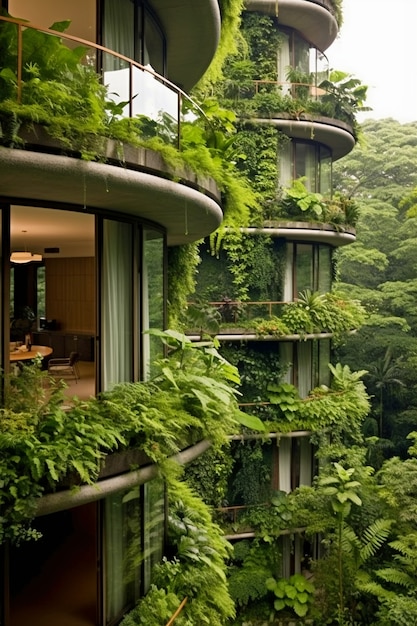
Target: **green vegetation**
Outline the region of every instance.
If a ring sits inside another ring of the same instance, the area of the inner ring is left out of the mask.
[[[225,219],[238,223],[243,221],[254,201],[254,197],[248,185],[236,169],[227,149],[233,140],[234,128],[234,115],[223,111],[211,101],[206,104],[207,116],[199,116],[194,122],[184,121],[179,125],[167,113],[161,113],[157,121],[141,115],[128,119],[122,115],[127,102],[116,104],[89,60],[90,49],[85,46],[71,48],[65,45],[64,37],[55,36],[29,28],[23,29],[22,40],[23,52],[21,81],[18,80],[17,61],[17,27],[14,23],[1,22],[0,37],[0,53],[3,61],[0,73],[0,143],[8,147],[24,147],[19,132],[23,127],[32,128],[34,124],[41,125],[48,135],[58,141],[63,150],[90,160],[103,160],[108,139],[115,139],[119,145],[120,165],[124,166],[124,143],[159,152],[174,180],[182,169],[188,168],[200,175],[213,177],[224,196]],[[64,33],[69,24],[65,21],[53,24],[51,28],[58,33]],[[186,100],[184,114],[188,112],[191,104]],[[176,147],[180,138],[181,150]]]
[[[258,420],[239,412],[235,387],[239,380],[237,370],[221,357],[212,343],[193,344],[182,335],[169,331],[158,333],[169,348],[170,356],[156,363],[157,373],[150,383],[131,383],[119,384],[109,391],[87,401],[74,401],[70,408],[63,406],[62,388],[40,369],[40,364],[23,367],[20,376],[10,376],[7,381],[6,403],[0,412],[1,483],[0,488],[1,525],[0,538],[2,542],[7,539],[19,541],[33,536],[30,523],[36,508],[36,500],[44,493],[69,478],[75,484],[96,482],[105,455],[128,447],[139,448],[154,462],[164,467],[165,460],[186,446],[206,438],[216,446],[224,443],[228,433],[234,432],[239,422],[251,428],[264,428]]]

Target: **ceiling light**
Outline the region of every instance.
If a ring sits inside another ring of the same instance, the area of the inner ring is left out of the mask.
[[[23,264],[28,263],[34,261],[42,261],[42,254],[34,254],[30,252],[24,251],[19,251],[15,252],[12,252],[10,258],[11,263]]]
[[[42,255],[34,253],[28,252],[25,245],[25,251],[20,251],[12,252],[10,258],[10,262],[18,264],[25,264],[34,261],[42,261]],[[26,230],[21,230],[24,237],[27,232]]]

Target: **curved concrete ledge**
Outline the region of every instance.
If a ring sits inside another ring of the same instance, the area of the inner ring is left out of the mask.
[[[180,0],[152,0],[152,6],[158,17],[166,36],[168,65],[167,72],[168,78],[175,84],[180,86],[186,91],[190,90],[198,81],[206,71],[212,60],[218,44],[221,28],[221,21],[218,0]]]
[[[336,39],[338,32],[338,25],[335,17],[325,3],[308,0],[246,0],[246,6],[247,10],[261,12],[278,18],[279,23],[285,26],[296,30],[308,41],[321,51],[325,51]]]
[[[143,484],[157,477],[159,470],[158,466],[153,464],[137,470],[97,482],[93,485],[84,485],[76,489],[70,489],[46,495],[39,500],[35,516],[46,515],[96,501],[114,493],[131,488],[135,486]],[[204,440],[170,458],[181,465],[185,464],[193,460],[202,454],[212,445],[208,440]]]
[[[287,113],[277,113],[276,117],[266,118],[253,118],[247,122],[259,125],[272,125],[292,138],[318,142],[331,149],[333,161],[337,160],[349,153],[354,148],[356,141],[353,133],[353,129],[347,124],[339,120],[322,117],[316,117],[306,114],[302,114],[303,119],[290,119]]]
[[[267,226],[263,228],[242,228],[241,231],[245,233],[264,234],[276,238],[283,238],[292,241],[300,241],[329,244],[336,248],[356,242],[356,231],[352,228],[345,227],[342,231],[328,224],[313,223],[307,222],[271,222],[271,226]]]
[[[229,437],[229,441],[239,441],[271,439],[291,438],[295,438],[304,437],[312,435],[312,431],[302,430],[304,431],[294,431],[282,433],[280,432],[261,433],[239,434],[233,435]]]
[[[31,201],[45,207],[62,205],[76,209],[91,208],[114,214],[132,215],[160,225],[167,230],[168,245],[177,245],[197,240],[213,232],[221,223],[223,216],[219,201],[190,186],[164,178],[159,170],[148,162],[144,171],[102,163],[83,161],[77,158],[54,154],[0,147],[0,196],[11,202],[24,203],[30,205]]]
[[[215,339],[222,341],[274,341],[278,342],[289,341],[303,341],[317,339],[331,339],[334,335],[334,333],[325,332],[321,333],[305,334],[301,335],[297,334],[277,336],[278,335],[260,335],[252,332],[242,332],[242,330],[237,330],[234,334],[230,329],[228,333],[219,333],[215,335]],[[202,336],[187,334],[187,337],[192,341],[200,341]],[[355,330],[350,332],[353,333],[357,331]]]

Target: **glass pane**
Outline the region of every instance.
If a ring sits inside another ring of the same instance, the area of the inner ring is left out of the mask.
[[[141,70],[139,67],[133,67],[133,96],[139,95],[132,100],[133,110],[133,116],[142,115],[158,123],[158,127],[153,124],[148,127],[144,126],[144,130],[156,134],[165,140],[171,143],[175,143],[178,135],[178,97],[177,93],[163,83],[164,82],[150,71]]]
[[[164,45],[162,33],[150,15],[145,11],[145,23],[144,30],[145,40],[143,65],[149,64],[153,69],[153,70],[162,75],[164,74]]]
[[[45,279],[45,266],[41,266],[37,268],[36,278],[37,286],[37,299],[36,297],[37,305],[37,310],[36,312],[37,318],[46,316],[45,295],[46,288]]]
[[[312,381],[312,341],[304,341],[297,343],[298,357],[298,391],[301,397],[304,398],[309,394],[314,385]]]
[[[307,189],[313,192],[317,191],[316,186],[317,159],[316,154],[316,147],[312,144],[307,144],[298,142],[294,144],[295,156],[295,165],[294,178],[306,177],[304,183]]]
[[[308,75],[310,70],[310,47],[309,43],[294,34],[294,49],[293,53],[294,57],[294,63],[293,67],[298,70]]]
[[[143,277],[142,310],[143,330],[147,330],[153,328],[163,330],[164,324],[164,239],[162,233],[154,230],[146,230],[144,233],[143,256],[143,269],[142,273]],[[150,335],[143,335],[143,361],[145,365],[145,380],[152,372],[152,364],[158,357],[162,356],[162,345],[159,339]]]
[[[156,479],[149,482],[144,485],[144,581],[144,590],[147,591],[152,581],[152,569],[153,565],[161,561],[163,556],[165,511],[165,489],[163,480]]]
[[[105,606],[106,624],[113,623],[128,608],[134,605],[139,596],[140,588],[140,572],[142,559],[141,532],[140,489],[138,486],[126,492],[117,493],[105,499],[104,512]]]
[[[307,244],[298,244],[296,247],[296,266],[295,289],[295,295],[307,289],[314,291],[312,265],[312,246]]]
[[[325,339],[319,341],[319,379],[317,383],[319,385],[325,385],[329,386],[331,381],[331,374],[328,365],[331,361],[331,339]]]
[[[102,27],[103,46],[111,50],[113,50],[133,60],[134,56],[134,3],[129,0],[105,0],[103,8],[103,29]]]
[[[319,170],[320,174],[319,179],[319,187],[318,191],[325,196],[330,197],[332,189],[332,160],[331,153],[329,149],[322,146],[320,148]]]
[[[102,365],[103,390],[109,389],[114,383],[132,381],[133,349],[132,294],[133,279],[132,274],[132,225],[108,220],[104,220],[103,225],[102,293],[101,309],[102,313],[102,348],[103,352]]]
[[[332,274],[332,252],[330,247],[326,246],[320,246],[318,252],[318,290],[322,293],[326,293],[331,290]]]

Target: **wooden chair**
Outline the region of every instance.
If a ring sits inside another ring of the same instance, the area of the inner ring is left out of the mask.
[[[49,360],[48,367],[48,373],[52,375],[56,375],[60,376],[68,374],[74,377],[76,384],[80,376],[78,364],[81,355],[77,352],[71,352],[68,358],[53,358]]]

